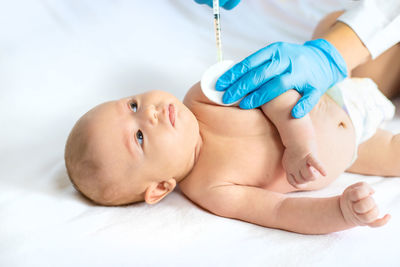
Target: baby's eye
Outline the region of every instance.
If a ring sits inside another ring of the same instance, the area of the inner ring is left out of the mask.
[[[143,137],[144,139],[143,134],[139,129],[136,134],[136,137],[140,145],[144,144],[143,143]]]
[[[135,112],[137,111],[137,103],[135,102],[131,102],[129,105],[132,111]]]

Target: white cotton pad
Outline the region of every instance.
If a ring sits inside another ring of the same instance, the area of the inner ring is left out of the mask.
[[[228,70],[234,65],[234,61],[230,60],[225,60],[215,64],[210,67],[203,73],[202,78],[200,83],[202,91],[207,98],[211,101],[217,104],[225,106],[231,106],[238,105],[242,99],[230,104],[224,104],[222,101],[222,97],[225,91],[219,91],[215,90],[216,82],[220,76]]]

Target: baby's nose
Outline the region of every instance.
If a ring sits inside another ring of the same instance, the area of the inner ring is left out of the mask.
[[[153,105],[151,106],[149,106],[146,110],[146,117],[152,125],[157,125],[158,121],[158,116],[157,111]]]

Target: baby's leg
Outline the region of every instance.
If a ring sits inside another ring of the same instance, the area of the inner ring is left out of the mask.
[[[355,68],[351,73],[351,77],[369,77],[377,83],[378,87],[386,97],[391,98],[400,95],[400,44],[397,44],[383,53],[377,58],[369,61]],[[338,11],[331,13],[321,20],[314,31],[313,38],[317,38],[326,32],[335,24],[336,20],[344,11]]]
[[[397,44],[386,51],[374,60],[363,64],[354,69],[351,74],[352,77],[368,77],[372,79],[378,86],[380,90],[386,97],[391,98],[398,97],[400,94],[400,44]]]
[[[374,136],[358,146],[358,158],[347,171],[350,172],[367,175],[388,176],[400,176],[400,134],[393,134],[385,130],[378,129]]]

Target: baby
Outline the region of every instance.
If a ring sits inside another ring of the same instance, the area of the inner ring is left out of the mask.
[[[243,110],[236,107],[224,107],[213,104],[203,93],[199,83],[195,84],[185,96],[183,103],[171,94],[160,91],[153,91],[114,101],[107,102],[95,107],[80,118],[72,130],[66,144],[65,157],[68,174],[76,189],[89,199],[101,205],[122,205],[142,201],[152,204],[157,203],[171,192],[178,182],[182,192],[195,203],[216,215],[238,219],[264,226],[308,234],[330,233],[361,225],[375,227],[382,226],[388,222],[390,215],[378,218],[378,209],[372,197],[373,190],[367,183],[358,183],[348,186],[341,195],[326,198],[288,197],[285,193],[303,190],[315,190],[325,187],[346,170],[355,173],[385,176],[400,176],[400,136],[377,128],[382,121],[393,116],[393,106],[377,89],[372,81],[367,79],[348,79],[329,90],[310,113],[301,119],[291,119],[290,112],[301,96],[296,91],[290,90],[266,104],[259,109]]]
[[[242,110],[236,107],[223,107],[212,104],[202,93],[198,83],[188,92],[183,103],[167,92],[154,91],[102,104],[89,111],[77,122],[67,141],[65,157],[69,175],[77,190],[90,199],[101,205],[122,205],[144,200],[150,204],[155,204],[173,190],[178,182],[183,193],[194,202],[217,215],[239,219],[269,227],[279,228],[302,233],[325,233],[342,230],[358,225],[381,226],[388,222],[389,216],[378,219],[378,210],[372,198],[373,190],[365,183],[358,183],[347,188],[341,196],[326,198],[289,198],[284,193],[300,190],[314,190],[324,187],[345,170],[366,174],[400,176],[399,160],[400,156],[400,137],[379,129],[369,140],[358,146],[358,159],[351,165],[356,152],[357,133],[347,113],[330,97],[325,94],[310,114],[301,119],[292,119],[289,112],[300,97],[294,89],[263,105],[262,109]],[[368,84],[371,80],[361,80],[364,87],[357,87],[351,79],[342,83],[364,90],[364,95],[370,95]],[[376,90],[373,97],[384,97]],[[365,99],[361,99],[358,103],[364,105]]]

